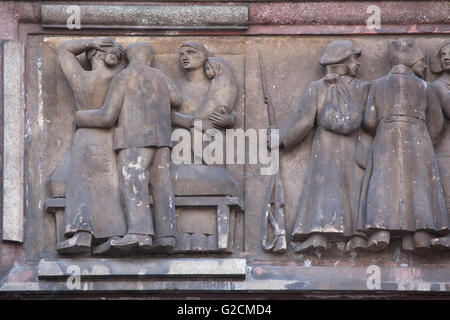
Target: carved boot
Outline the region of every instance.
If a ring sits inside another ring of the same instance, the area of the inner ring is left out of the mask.
[[[110,245],[114,248],[124,251],[128,251],[137,248],[144,250],[148,250],[152,248],[152,237],[147,235],[133,234],[126,234],[123,238],[112,239]]]
[[[312,250],[316,252],[324,252],[328,246],[328,242],[326,237],[322,235],[316,234],[311,236],[306,240],[305,241],[294,246],[293,250],[297,253]]]
[[[413,234],[407,234],[403,236],[402,241],[402,251],[407,252],[413,252],[415,251],[414,238]]]
[[[353,236],[346,244],[344,251],[347,253],[350,252],[360,250],[367,249],[368,243],[367,239],[361,236]]]
[[[418,231],[414,233],[414,245],[416,249],[422,251],[426,251],[430,249],[431,247],[432,236],[428,232],[422,231]]]
[[[368,244],[368,250],[372,251],[373,252],[377,252],[385,250],[389,245],[390,241],[390,233],[391,232],[382,230],[376,232],[369,237]]]
[[[448,236],[437,238],[433,238],[431,241],[431,247],[432,249],[443,250],[450,250],[450,235],[446,235]]]
[[[153,250],[151,251],[165,253],[170,253],[174,250],[176,242],[176,241],[175,237],[161,237],[163,238],[158,238],[154,241]]]
[[[74,254],[89,253],[91,248],[92,235],[88,232],[81,231],[76,233],[70,238],[64,241],[57,243],[56,247],[59,254]]]

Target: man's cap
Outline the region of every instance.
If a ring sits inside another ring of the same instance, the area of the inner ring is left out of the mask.
[[[349,57],[353,54],[360,56],[362,51],[358,48],[356,48],[351,40],[336,40],[329,43],[322,56],[319,61],[321,65],[327,65],[340,63]]]
[[[405,39],[401,39],[393,41],[388,44],[388,52],[390,60],[393,65],[402,64],[410,67],[416,62],[421,59],[425,58],[425,55],[421,47],[416,43],[414,39],[410,38]]]

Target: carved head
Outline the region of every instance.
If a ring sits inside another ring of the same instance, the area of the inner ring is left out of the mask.
[[[180,62],[182,66],[185,70],[195,70],[201,68],[204,66],[207,58],[213,56],[202,43],[191,41],[183,43],[179,50],[179,56]]]
[[[435,73],[439,73],[443,71],[450,72],[450,40],[443,41],[431,57],[430,60],[430,67],[431,71]]]
[[[102,48],[104,48],[106,52],[98,51],[94,49],[91,49],[86,52],[86,57],[90,64],[93,65],[94,60],[104,61],[104,62],[108,67],[112,67],[117,65],[122,57],[124,50],[122,46],[114,40],[108,39],[114,44],[111,46],[107,46],[103,45]]]
[[[329,43],[325,51],[320,59],[320,64],[325,65],[323,66],[341,64],[346,65],[347,73],[351,76],[355,76],[358,69],[360,65],[358,58],[361,54],[361,50],[355,46],[351,40],[337,40]]]
[[[414,39],[402,39],[393,41],[388,45],[388,51],[391,62],[394,65],[402,64],[412,69],[412,70],[418,77],[424,78],[425,76],[427,67],[425,61],[425,55],[421,47],[416,43]]]
[[[126,47],[125,52],[126,57],[129,63],[137,61],[139,61],[151,66],[154,58],[154,53],[152,47],[146,42],[135,42]]]

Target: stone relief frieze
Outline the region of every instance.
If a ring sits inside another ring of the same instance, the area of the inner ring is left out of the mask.
[[[427,252],[448,248],[449,218],[448,125],[449,101],[450,44],[447,40],[425,50],[413,39],[392,39],[378,56],[381,62],[363,59],[368,49],[352,40],[331,40],[313,57],[321,67],[322,74],[306,70],[299,76],[306,85],[302,91],[288,92],[296,83],[286,83],[286,88],[279,87],[280,78],[288,76],[277,70],[267,45],[253,45],[231,54],[209,49],[208,40],[186,39],[175,44],[164,42],[166,52],[161,54],[158,47],[145,41],[129,41],[122,47],[120,39],[66,39],[58,43],[56,57],[73,94],[75,104],[73,141],[49,176],[46,209],[56,214],[56,251],[61,255],[116,255],[194,253],[235,253],[245,250],[245,243],[258,241],[259,248],[268,253],[315,254],[320,257],[336,243],[343,243],[341,250],[346,253],[383,251],[388,249],[394,239],[398,239],[404,252]],[[279,152],[281,167],[258,187],[252,186],[253,172],[248,163],[243,164],[247,173],[222,161],[230,151],[228,143],[222,143],[231,129],[243,128],[247,129],[268,129],[262,146],[270,153]],[[382,65],[387,74],[371,79],[364,63]],[[263,105],[256,115],[247,105],[261,103],[251,100],[250,90],[257,90]],[[292,93],[295,106],[288,108],[278,106],[280,95],[282,100]],[[302,169],[291,161],[295,152],[303,154]],[[204,152],[214,144],[213,152],[206,156]],[[299,192],[286,189],[295,184]],[[426,82],[431,71],[434,81]],[[428,62],[426,50],[433,52]],[[294,181],[299,170],[302,178]],[[362,78],[359,68],[365,68]]]

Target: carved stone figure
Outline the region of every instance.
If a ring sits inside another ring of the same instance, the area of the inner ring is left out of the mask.
[[[431,237],[446,234],[448,230],[448,218],[438,165],[432,141],[439,136],[443,123],[443,115],[432,87],[420,78],[425,76],[426,66],[422,49],[411,39],[403,39],[391,42],[388,46],[389,57],[393,66],[390,74],[372,82],[363,118],[363,127],[375,137],[373,143],[363,182],[358,219],[358,230],[366,230],[369,234],[369,249],[375,251],[383,250],[389,245],[391,236],[403,236],[403,249],[408,250],[430,247]]]
[[[237,197],[240,195],[238,188],[224,164],[226,156],[225,149],[221,152],[214,149],[216,157],[204,158],[203,150],[208,147],[210,142],[203,140],[206,135],[209,139],[222,133],[223,142],[225,135],[225,129],[234,127],[236,119],[235,114],[235,107],[238,91],[237,83],[233,69],[225,59],[213,56],[202,43],[189,41],[182,44],[179,50],[179,60],[184,72],[182,77],[175,79],[183,97],[183,102],[178,110],[172,112],[172,125],[178,129],[188,130],[191,138],[188,157],[183,156],[182,164],[173,165],[172,174],[176,195],[183,198],[190,198],[193,205],[178,208],[180,212],[179,227],[177,238],[177,249],[184,252],[193,251],[200,252],[209,251],[213,252],[220,251],[233,252],[233,228]],[[209,218],[214,216],[218,217],[216,223]],[[201,132],[197,125],[201,123]],[[197,145],[203,147],[198,150]],[[224,202],[231,205],[224,206]],[[221,153],[223,157],[216,155]]]
[[[76,254],[90,251],[92,240],[100,241],[115,236],[126,234],[126,226],[120,201],[119,182],[116,156],[113,149],[113,133],[112,129],[79,128],[75,134],[72,150],[68,158],[70,162],[66,180],[65,236],[70,238],[57,244],[57,251],[62,254]],[[60,65],[74,93],[78,110],[93,109],[99,108],[103,103],[112,78],[116,74],[122,70],[123,66],[119,62],[123,50],[119,44],[112,40],[106,39],[89,39],[85,40],[72,40],[64,42],[59,47],[58,54]],[[86,70],[76,57],[84,53],[92,70]]]
[[[76,115],[77,125],[82,128],[88,127],[101,128],[112,128],[117,122],[117,127],[114,131],[114,148],[117,152],[119,165],[121,193],[128,226],[127,234],[122,238],[111,241],[111,247],[126,250],[137,248],[147,250],[152,247],[152,239],[155,234],[153,224],[154,219],[158,232],[155,245],[169,250],[174,248],[176,232],[174,198],[170,177],[171,119],[171,106],[178,107],[181,103],[181,97],[178,91],[166,75],[157,69],[151,67],[154,56],[151,46],[144,42],[136,42],[126,47],[126,56],[129,62],[128,67],[114,77],[104,103],[101,109],[78,111]],[[151,211],[148,185],[150,181],[154,201],[153,218]]]
[[[439,79],[438,79],[432,83],[432,87],[435,89],[445,118],[443,130],[436,143],[435,146],[443,189],[447,207],[447,212],[450,216],[450,40],[442,42],[430,59],[430,68],[433,73],[442,73]],[[450,248],[450,236],[436,240],[434,244],[438,246]]]
[[[234,111],[235,107],[237,92],[237,84],[230,66],[224,59],[217,57],[213,57],[203,44],[191,41],[183,44],[179,51],[180,62],[185,71],[186,76],[176,80],[183,97],[183,102],[178,112],[173,112],[173,125],[190,130],[193,126],[195,120],[201,121],[203,132],[213,128],[229,128],[234,126],[235,122],[235,115]]]
[[[359,66],[358,58],[362,52],[349,40],[330,42],[319,62],[327,68],[327,75],[320,80],[311,82],[298,107],[298,111],[289,122],[280,128],[280,146],[289,149],[301,141],[314,129],[314,135],[308,168],[297,218],[292,234],[295,252],[313,249],[320,252],[326,249],[329,240],[344,240],[355,237],[352,243],[353,248],[365,247],[366,242],[363,234],[359,234],[355,229],[360,185],[363,173],[354,158],[357,141],[357,131],[360,126],[362,114],[368,91],[368,84],[354,78]]]

